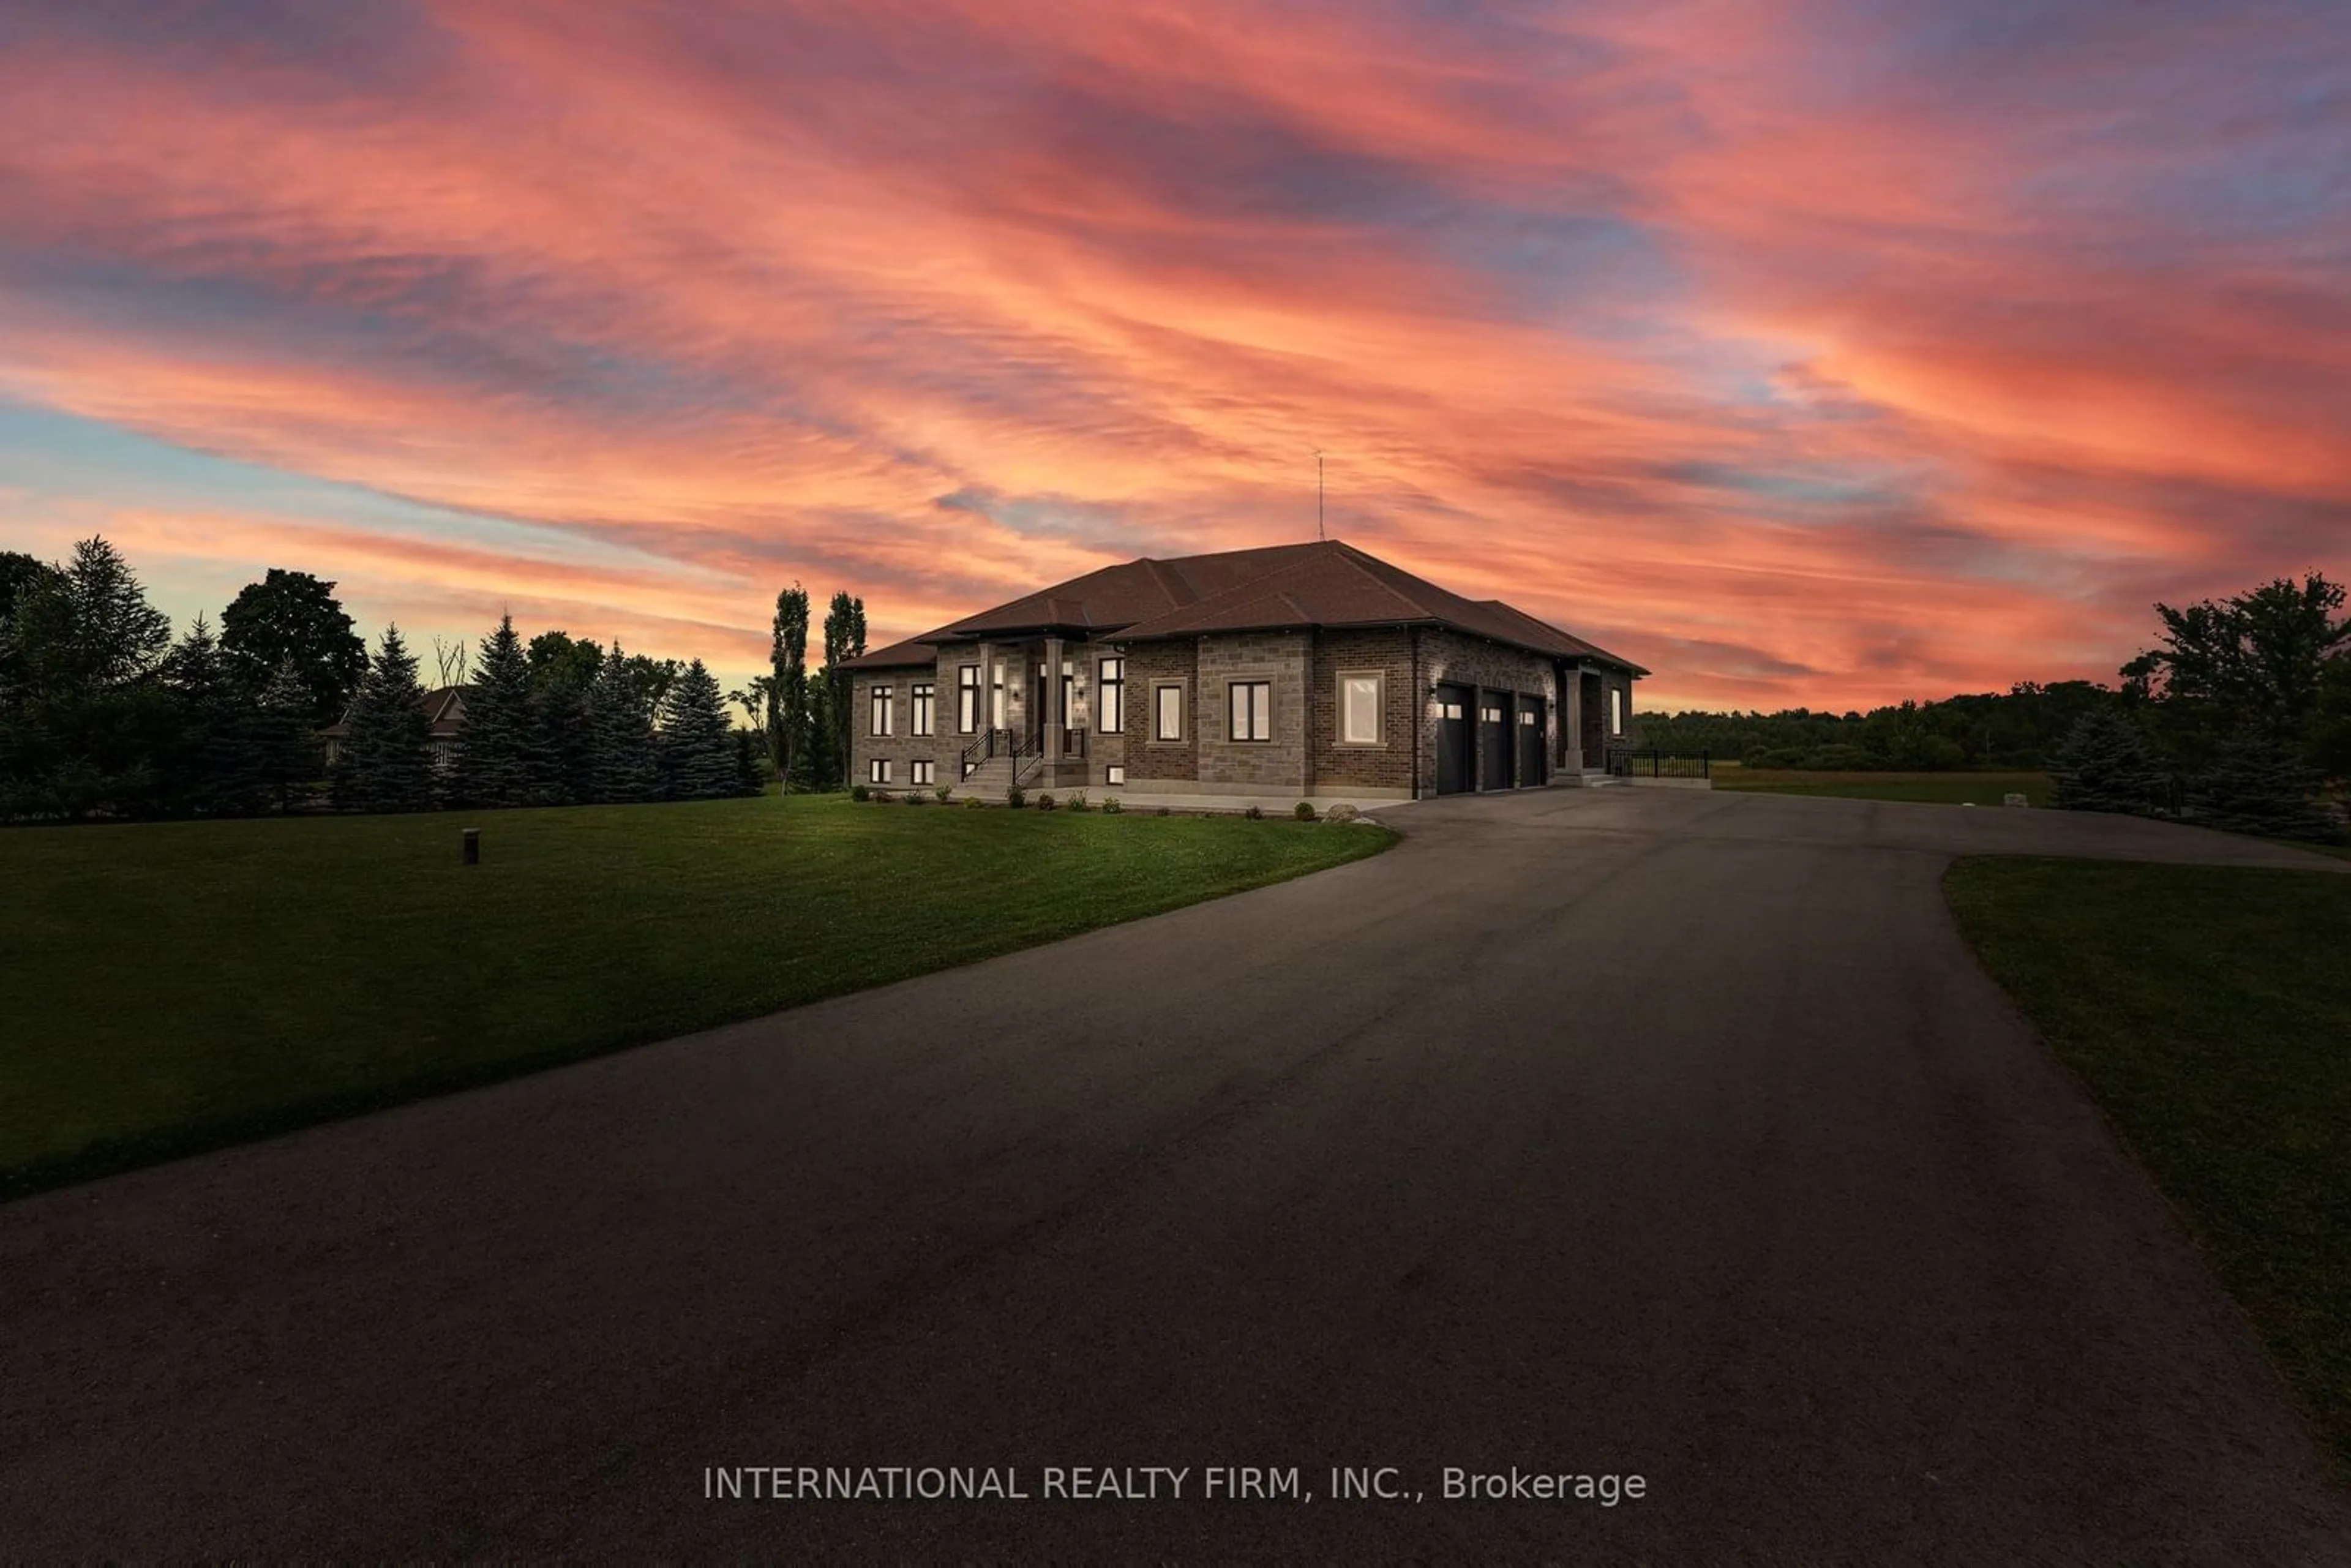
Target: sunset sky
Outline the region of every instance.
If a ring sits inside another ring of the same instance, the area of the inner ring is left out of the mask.
[[[276,564],[334,578],[365,632],[479,633],[498,615],[750,672],[779,586],[861,593],[878,643],[1107,562],[1313,538],[1315,447],[1328,452],[1330,532],[1475,596],[1502,596],[1653,668],[1642,706],[1855,706],[2082,674],[2105,679],[2150,636],[2150,606],[2311,569],[2351,576],[2351,5],[2312,1],[1771,0],[1492,6],[1440,3],[685,5],[0,0],[0,546],[55,558],[92,532],[115,541],[182,622]]]

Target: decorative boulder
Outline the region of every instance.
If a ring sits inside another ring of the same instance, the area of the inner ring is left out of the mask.
[[[2007,807],[2019,808],[2030,806],[2028,797],[2022,792],[2008,792],[2003,795],[2003,805]]]
[[[1353,821],[1362,815],[1359,808],[1348,803],[1341,803],[1329,808],[1323,814],[1323,820],[1328,822],[1343,823]]]

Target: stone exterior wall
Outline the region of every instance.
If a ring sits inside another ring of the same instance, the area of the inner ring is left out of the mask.
[[[1306,695],[1311,636],[1305,630],[1210,635],[1197,640],[1196,658],[1196,680],[1193,706],[1199,784],[1205,788],[1253,792],[1307,792],[1308,737]],[[1230,686],[1237,682],[1267,682],[1270,705],[1269,738],[1262,741],[1230,739]]]
[[[1369,630],[1323,631],[1315,635],[1306,695],[1311,742],[1308,783],[1312,793],[1374,792],[1410,798],[1413,779],[1413,728],[1416,703],[1413,667],[1413,632],[1403,627]],[[1340,678],[1343,674],[1378,672],[1384,678],[1381,743],[1373,747],[1343,744],[1340,738]],[[1426,677],[1423,674],[1418,690],[1426,692]]]
[[[852,683],[851,749],[847,783],[898,790],[934,786],[914,784],[912,764],[918,759],[933,762],[934,784],[951,784],[962,742],[952,735],[953,707],[934,703],[934,734],[925,737],[913,734],[912,685],[935,679],[931,666],[854,672]],[[893,734],[886,737],[871,735],[871,697],[876,688],[889,688],[893,697]],[[878,758],[891,762],[891,779],[885,784],[872,784],[870,763]]]

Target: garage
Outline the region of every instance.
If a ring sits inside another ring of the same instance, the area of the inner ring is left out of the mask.
[[[1545,700],[1539,696],[1521,695],[1518,698],[1517,736],[1517,782],[1523,787],[1545,783]]]
[[[1437,786],[1438,794],[1464,792],[1475,788],[1473,741],[1470,713],[1476,695],[1470,687],[1442,683],[1436,687],[1438,719],[1437,729]]]
[[[1512,787],[1511,713],[1513,699],[1508,693],[1487,691],[1479,693],[1479,789],[1499,789]]]

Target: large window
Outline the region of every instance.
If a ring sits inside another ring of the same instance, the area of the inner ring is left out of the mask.
[[[1229,686],[1229,738],[1235,741],[1269,741],[1270,737],[1270,683],[1265,681],[1232,682]]]
[[[1066,728],[1081,727],[1078,703],[1078,685],[1073,661],[1064,660],[1061,667],[1058,718]]]
[[[1183,716],[1185,703],[1185,688],[1176,683],[1155,685],[1154,692],[1154,739],[1160,741],[1181,741],[1184,735]]]
[[[1098,673],[1096,728],[1104,733],[1122,733],[1123,729],[1123,658],[1104,658],[1100,661]]]
[[[976,664],[966,664],[958,668],[958,731],[964,734],[975,734],[979,727],[981,708],[980,668]]]
[[[876,737],[886,737],[893,734],[893,689],[886,686],[872,687],[870,697],[870,734]]]
[[[1339,712],[1338,738],[1341,744],[1352,746],[1376,746],[1384,743],[1384,676],[1377,673],[1341,674],[1338,684]]]
[[[910,685],[911,713],[910,734],[918,737],[929,737],[935,734],[935,688],[933,683],[916,683]]]
[[[1609,732],[1612,737],[1621,737],[1624,733],[1624,692],[1622,687],[1611,686],[1608,692]]]
[[[1008,701],[1005,664],[999,660],[991,665],[990,716],[990,727],[997,729],[1008,728]]]
[[[886,758],[872,758],[869,764],[869,783],[892,783],[892,761]]]

